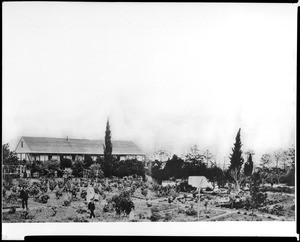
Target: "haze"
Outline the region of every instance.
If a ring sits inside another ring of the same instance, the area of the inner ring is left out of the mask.
[[[257,155],[280,148],[288,147],[295,143],[296,64],[297,10],[292,4],[188,4],[178,3],[168,4],[146,3],[94,3],[4,2],[3,7],[3,66],[2,143],[9,142],[12,150],[21,136],[35,136],[104,139],[105,123],[109,116],[113,139],[132,140],[146,153],[158,148],[164,148],[178,154],[194,143],[202,149],[209,148],[221,161],[230,154],[237,131],[241,127],[243,150],[253,149]]]

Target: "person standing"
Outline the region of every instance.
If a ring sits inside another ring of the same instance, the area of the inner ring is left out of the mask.
[[[89,205],[89,203],[91,200],[92,199],[93,199],[95,195],[94,186],[93,188],[93,183],[91,182],[88,187],[87,190],[86,201]]]
[[[22,200],[22,207],[24,210],[25,206],[27,210],[28,208],[28,193],[25,188],[25,186],[23,186],[20,192],[20,197]]]
[[[95,211],[95,206],[94,199],[92,198],[89,203],[88,206],[89,211],[90,209],[90,219],[95,218],[94,209]]]

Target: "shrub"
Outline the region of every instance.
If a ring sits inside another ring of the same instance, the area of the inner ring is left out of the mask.
[[[146,197],[148,193],[148,190],[146,189],[142,189],[141,192],[142,195]]]
[[[86,207],[82,204],[82,206],[81,204],[77,210],[75,211],[80,214],[87,213],[87,211]]]
[[[153,222],[155,222],[159,220],[160,218],[161,220],[161,215],[160,214],[155,212],[156,213],[152,213],[150,217],[150,220]]]
[[[184,212],[189,216],[193,216],[197,215],[197,211],[193,208],[189,208]]]
[[[58,187],[61,188],[63,187],[64,182],[61,180],[59,180],[58,183]]]
[[[84,199],[86,198],[87,192],[86,190],[82,190],[82,191],[80,195],[81,198]]]
[[[104,174],[102,170],[100,165],[98,164],[92,164],[90,167],[91,172],[93,176],[99,178],[103,178],[104,176]]]
[[[72,161],[70,159],[66,158],[62,158],[60,162],[60,166],[63,171],[65,168],[71,168],[72,166]]]
[[[25,179],[19,179],[19,186],[27,188],[29,187],[29,180]]]
[[[132,210],[133,208],[134,210],[134,204],[131,199],[130,197],[130,193],[125,191],[123,192],[122,192],[118,195],[113,196],[112,200],[113,204],[114,207],[117,215],[123,214],[128,215],[129,215]]]
[[[88,221],[84,216],[80,215],[81,216],[77,215],[74,219],[73,221],[76,222],[88,222]]]
[[[62,197],[63,194],[62,193],[60,190],[57,190],[55,193],[57,199],[60,199],[58,198]]]
[[[63,202],[63,206],[69,206],[71,203],[71,199],[69,198],[65,199]]]
[[[54,180],[50,180],[49,183],[49,187],[51,191],[53,191],[57,185],[57,182]]]
[[[34,217],[34,215],[33,214],[29,214],[29,212],[27,211],[22,211],[20,215],[21,218],[24,219],[33,219]]]
[[[166,213],[164,219],[165,222],[170,221],[172,219],[172,215],[170,213]]]
[[[110,208],[108,204],[105,204],[103,208],[103,212],[109,212],[110,210]]]
[[[196,190],[196,188],[192,187],[194,186],[189,185],[187,181],[183,181],[185,182],[181,182],[178,186],[178,191],[183,192],[191,192]]]
[[[158,213],[159,211],[158,207],[156,206],[155,206],[151,208],[151,213]]]
[[[269,209],[269,213],[280,216],[283,216],[284,214],[283,208],[285,208],[281,205],[276,204],[276,205],[273,206],[273,208]]]
[[[7,212],[10,214],[12,214],[16,213],[16,208],[15,207],[11,207],[9,211]]]
[[[251,204],[252,210],[260,206],[266,201],[267,195],[267,194],[260,191],[259,188],[261,181],[260,175],[259,172],[255,172],[251,177],[250,190],[251,200]]]
[[[37,185],[33,184],[34,185],[30,186],[28,190],[29,196],[35,197],[40,193],[40,189]]]
[[[47,202],[50,197],[47,195],[41,195],[38,200],[38,202],[46,204],[44,203],[48,203]]]
[[[123,160],[116,163],[115,171],[115,175],[118,177],[122,177],[121,178],[126,176],[135,175],[142,176],[143,179],[145,179],[145,171],[144,167],[143,162],[139,161],[135,159],[130,159],[126,160]]]

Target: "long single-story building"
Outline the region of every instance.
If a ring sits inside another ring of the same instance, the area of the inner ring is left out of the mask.
[[[33,161],[38,161],[57,160],[59,161],[63,158],[68,158],[75,161],[75,158],[82,159],[84,158],[84,155],[90,155],[94,161],[99,156],[104,156],[103,148],[104,140],[96,140],[60,138],[38,137],[34,137],[22,136],[15,150],[17,155],[20,160]],[[120,160],[132,159],[135,158],[141,161],[144,161],[145,155],[140,149],[140,148],[131,141],[112,141],[112,148],[113,146],[112,154]]]

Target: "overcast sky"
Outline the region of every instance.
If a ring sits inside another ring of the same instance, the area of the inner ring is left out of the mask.
[[[290,146],[295,140],[296,62],[296,39],[297,7],[291,4],[189,4],[175,3],[171,4],[139,3],[89,3],[5,2],[3,6],[3,138],[2,143],[9,142],[13,149],[21,136],[35,136],[104,139],[106,117],[110,119],[113,140],[132,140],[146,152],[159,147],[178,153],[188,146],[195,144],[201,149],[208,148],[222,160],[230,154],[238,128],[242,127],[243,150],[252,149],[258,154]]]

